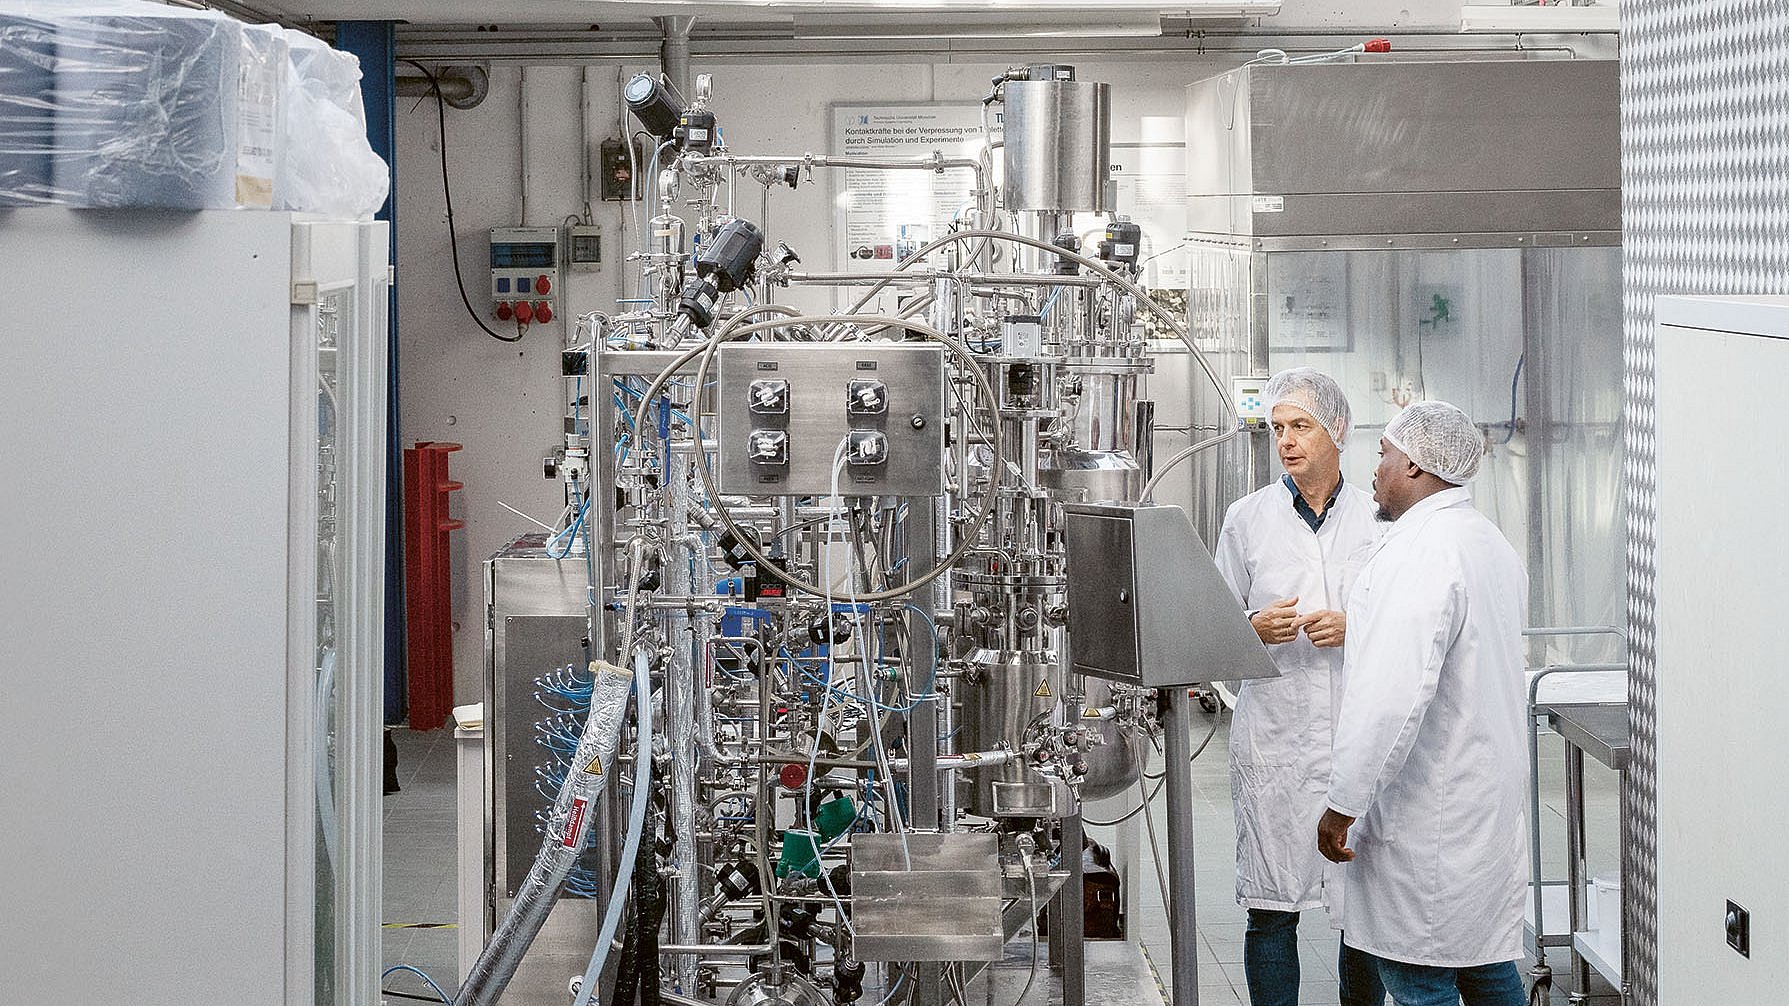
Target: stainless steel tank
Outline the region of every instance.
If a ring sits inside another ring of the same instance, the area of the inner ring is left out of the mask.
[[[964,696],[963,740],[957,748],[967,751],[1008,750],[1018,752],[1040,731],[1049,730],[1050,718],[1063,688],[1063,675],[1053,653],[1034,650],[1002,650],[983,648],[968,656],[969,675]],[[1037,771],[1022,755],[996,767],[961,774],[968,776],[965,806],[970,812],[991,817],[1039,817],[1065,814],[1062,784]]]
[[[1011,81],[1004,84],[1004,206],[1008,211],[1099,212],[1107,209],[1106,192],[1110,174],[1110,93],[1109,84],[1060,79]]]

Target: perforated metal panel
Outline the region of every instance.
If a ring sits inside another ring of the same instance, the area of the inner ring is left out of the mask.
[[[1622,6],[1622,108],[1626,409],[1625,456],[1629,532],[1628,557],[1629,703],[1633,718],[1633,757],[1627,775],[1627,822],[1631,845],[1624,865],[1626,964],[1632,1006],[1657,1006],[1656,687],[1655,583],[1654,298],[1660,294],[1789,293],[1789,25],[1777,0],[1628,0]]]

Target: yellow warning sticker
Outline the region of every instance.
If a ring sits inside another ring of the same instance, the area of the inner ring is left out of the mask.
[[[604,773],[599,755],[594,757],[584,768],[584,772],[596,776],[600,776]]]
[[[970,753],[965,753],[962,757],[964,761],[969,762],[981,760],[981,754],[972,752]]]
[[[1034,693],[1034,697],[1043,698],[1049,698],[1053,697],[1053,693],[1048,684],[1047,679],[1041,681]]]
[[[1097,708],[1088,708],[1083,713],[1081,717],[1091,719],[1100,719],[1103,717]]]

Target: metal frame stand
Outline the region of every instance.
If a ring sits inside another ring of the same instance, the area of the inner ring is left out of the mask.
[[[1195,909],[1195,854],[1193,834],[1193,789],[1191,775],[1191,711],[1195,701],[1185,687],[1164,689],[1162,702],[1165,739],[1164,785],[1166,790],[1168,827],[1168,867],[1170,891],[1168,910],[1172,963],[1172,1006],[1198,1006],[1197,927]]]

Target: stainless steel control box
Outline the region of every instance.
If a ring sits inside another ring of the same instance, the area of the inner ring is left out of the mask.
[[[831,495],[836,456],[842,463],[836,484],[844,495],[938,496],[942,494],[945,379],[945,348],[931,344],[882,342],[860,343],[735,343],[717,349],[719,490],[734,495]]]
[[[1149,687],[1179,686],[1202,682],[1279,676],[1277,669],[1183,510],[1179,506],[1130,503],[1066,504],[1065,541],[1072,575],[1068,585],[1069,623],[1073,672]]]

